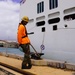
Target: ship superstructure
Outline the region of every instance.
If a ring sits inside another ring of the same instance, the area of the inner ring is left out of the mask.
[[[54,60],[66,61],[70,63],[75,63],[75,58],[74,60],[75,56],[75,0],[25,0],[27,1],[23,0],[21,0],[26,2],[21,2],[20,15],[20,21],[22,17],[26,15],[27,16],[28,16],[30,20],[29,21],[28,25],[27,26],[27,30],[28,32],[32,32],[35,34],[29,35],[29,37],[31,41],[31,42],[35,48],[36,48],[38,52],[40,52],[44,53],[43,58],[46,58]]]

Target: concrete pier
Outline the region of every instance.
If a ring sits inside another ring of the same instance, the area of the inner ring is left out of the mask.
[[[64,75],[74,75],[75,73],[74,69],[75,71],[75,65],[74,64],[70,64],[65,62],[56,61],[43,59],[41,60],[36,60],[32,59],[32,61],[33,67],[30,69],[23,69],[23,70],[33,73],[37,75],[61,75],[59,74]],[[23,57],[16,55],[10,54],[6,55],[5,53],[0,53],[0,62],[1,62],[11,65],[20,69],[21,69],[21,65]]]

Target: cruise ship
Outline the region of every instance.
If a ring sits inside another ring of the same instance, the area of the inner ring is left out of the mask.
[[[27,26],[26,25],[28,33],[34,32],[32,33],[34,34],[29,35],[30,40],[32,44],[35,48],[38,51],[36,52],[44,53],[44,55],[42,55],[42,58],[46,59],[62,61],[70,63],[74,63],[75,65],[75,0],[21,0],[20,5],[20,21],[23,16],[28,16],[29,18],[29,22]],[[32,51],[33,51],[32,47],[31,50]]]

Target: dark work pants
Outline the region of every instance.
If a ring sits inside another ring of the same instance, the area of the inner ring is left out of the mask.
[[[24,66],[28,64],[31,65],[30,53],[30,49],[29,44],[21,44],[21,46],[23,50],[24,54],[24,58],[22,64],[22,66]]]

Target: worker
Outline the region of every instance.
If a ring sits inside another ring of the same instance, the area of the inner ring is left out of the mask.
[[[29,20],[30,19],[26,16],[24,16],[21,21],[21,23],[19,23],[17,35],[17,38],[19,45],[23,50],[24,54],[24,58],[22,64],[22,69],[30,69],[32,66],[30,56],[30,46],[29,48],[30,41],[27,34],[26,26]]]

